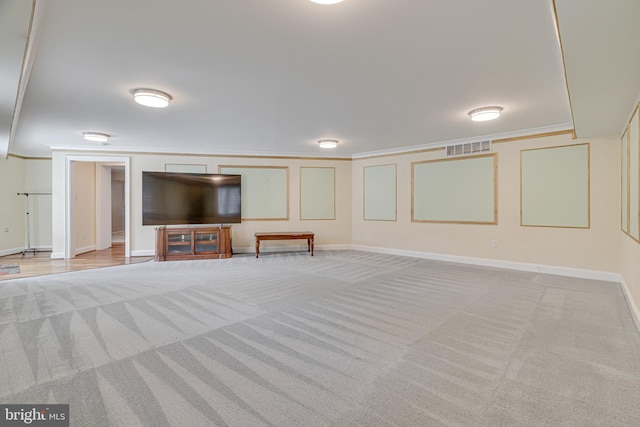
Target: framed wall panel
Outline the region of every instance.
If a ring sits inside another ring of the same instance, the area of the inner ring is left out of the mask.
[[[526,150],[521,150],[521,226],[527,226],[581,228],[590,228],[590,211],[589,144],[574,145]]]
[[[481,224],[497,224],[497,154],[492,154],[450,159],[443,159],[412,163],[412,221],[418,222],[462,223]]]
[[[191,173],[207,173],[207,168],[206,164],[174,164],[166,163],[165,166],[165,172]]]
[[[227,166],[219,165],[219,173],[241,175],[242,183],[241,195],[242,205],[242,220],[288,220],[288,167],[240,166]]]
[[[368,166],[363,168],[363,216],[364,220],[392,221],[397,221],[397,168],[396,164],[387,164],[389,165]]]
[[[629,151],[628,126],[621,139],[621,230],[627,234],[629,234]]]
[[[300,220],[335,220],[335,168],[331,167],[300,167]]]
[[[629,124],[629,128],[628,132],[629,136],[629,235],[635,240],[640,241],[640,162],[640,119],[638,109],[636,109]]]

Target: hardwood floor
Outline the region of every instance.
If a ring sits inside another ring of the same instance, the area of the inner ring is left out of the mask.
[[[79,255],[72,259],[61,260],[59,259],[53,260],[50,258],[51,252],[44,252],[28,253],[24,255],[18,254],[0,257],[0,264],[18,264],[20,269],[20,273],[10,274],[0,274],[0,281],[5,280],[67,272],[99,268],[103,267],[146,262],[153,259],[153,257],[132,257],[128,259],[124,257],[124,243],[114,243],[113,247],[108,249],[89,252]]]

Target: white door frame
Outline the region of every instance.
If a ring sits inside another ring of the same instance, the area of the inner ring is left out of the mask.
[[[75,249],[73,246],[73,212],[72,205],[73,197],[72,186],[73,182],[72,169],[72,162],[111,163],[118,163],[124,165],[125,171],[125,257],[130,258],[130,157],[122,156],[100,156],[78,155],[67,155],[65,158],[65,229],[64,259],[75,258]]]

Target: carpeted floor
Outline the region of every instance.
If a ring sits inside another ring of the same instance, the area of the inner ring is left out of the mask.
[[[314,258],[305,253],[265,254],[259,259],[239,255],[227,260],[150,263],[0,282],[0,403],[69,403],[73,426],[212,426],[301,426],[576,425],[640,425],[640,338],[618,284],[353,251],[318,251]]]

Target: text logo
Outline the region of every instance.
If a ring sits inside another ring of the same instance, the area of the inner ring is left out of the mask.
[[[0,404],[0,427],[30,426],[45,427],[69,427],[69,404],[53,404],[49,405],[43,404]]]

